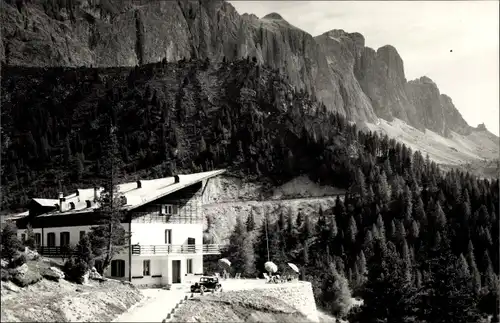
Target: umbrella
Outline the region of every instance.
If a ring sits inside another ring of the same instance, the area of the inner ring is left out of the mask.
[[[288,263],[288,265],[291,269],[297,273],[299,273],[299,269],[296,265],[292,263]]]
[[[226,268],[231,266],[231,262],[226,258],[222,258],[218,260],[218,262],[222,267]]]
[[[264,266],[265,266],[265,268],[268,272],[273,273],[277,272],[278,268],[277,265],[270,261],[269,261],[267,262],[266,262]]]

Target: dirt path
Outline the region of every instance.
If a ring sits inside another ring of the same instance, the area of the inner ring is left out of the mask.
[[[234,205],[257,204],[267,204],[285,202],[289,203],[296,202],[315,202],[323,200],[327,200],[336,199],[338,195],[327,195],[329,196],[311,197],[285,198],[276,199],[256,200],[228,200],[217,202],[205,204],[202,207],[207,208],[215,207],[223,205]],[[343,196],[344,195],[339,194],[342,200]]]

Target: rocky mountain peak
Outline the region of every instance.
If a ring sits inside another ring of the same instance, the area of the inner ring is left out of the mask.
[[[256,57],[258,62],[280,70],[295,87],[310,92],[323,102],[329,110],[341,113],[354,121],[376,122],[377,118],[389,119],[398,118],[421,130],[425,128],[444,134],[449,130],[470,129],[449,98],[441,95],[437,86],[428,76],[406,82],[403,60],[393,46],[387,45],[374,50],[365,46],[365,38],[359,33],[350,33],[340,29],[334,29],[315,37],[289,23],[278,13],[272,12],[260,19],[252,14],[240,15],[230,3],[220,0],[143,1],[139,7],[133,0],[86,1],[69,1],[65,8],[50,0],[45,7],[34,1],[24,1],[20,10],[11,2],[2,2],[0,9],[1,27],[0,60],[10,65],[41,66],[82,66],[105,67],[142,65],[163,60],[177,61],[183,58],[208,58],[213,61],[232,60],[247,56]]]
[[[482,124],[478,124],[478,127],[477,125],[476,130],[481,131],[487,131],[487,129],[484,123],[480,123]]]
[[[267,19],[272,20],[270,19],[277,20],[284,20],[282,16],[279,14],[275,12],[273,12],[268,14],[261,18],[263,19]]]

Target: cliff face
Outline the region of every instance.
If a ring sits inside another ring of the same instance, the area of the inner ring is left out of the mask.
[[[330,110],[340,112],[356,122],[365,121],[375,123],[378,117],[389,120],[399,118],[422,130],[426,128],[446,136],[450,129],[462,133],[472,131],[448,97],[441,95],[436,85],[426,77],[408,83],[405,78],[403,61],[393,46],[385,46],[375,50],[365,47],[363,35],[336,30],[314,37],[288,23],[279,14],[273,13],[260,19],[254,15],[239,15],[232,5],[224,1],[190,0],[168,1],[150,0],[146,1],[116,0],[70,0],[62,2],[44,0],[30,1],[1,0],[2,38],[0,45],[0,58],[11,65],[39,66],[89,66],[100,67],[141,65],[162,60],[175,61],[183,58],[208,58],[212,60],[232,59],[249,56],[286,74],[292,84],[317,96]]]

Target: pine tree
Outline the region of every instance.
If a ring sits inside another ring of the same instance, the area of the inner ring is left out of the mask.
[[[105,175],[104,185],[104,190],[98,200],[99,208],[95,211],[98,212],[101,219],[99,226],[92,227],[89,238],[91,242],[93,254],[102,262],[101,270],[104,272],[110,264],[112,260],[125,246],[129,238],[130,238],[120,223],[125,220],[123,211],[120,209],[123,204],[123,200],[117,189],[117,181],[121,173],[122,165],[118,145],[118,141],[115,127],[111,126],[108,136],[103,139],[105,146],[102,164]]]
[[[3,259],[10,261],[17,255],[22,244],[20,240],[18,239],[17,234],[17,227],[11,222],[7,222],[2,231],[1,237],[0,242],[1,240],[1,252],[0,254]]]
[[[248,232],[252,232],[255,228],[255,222],[253,212],[253,210],[251,210],[248,216],[246,223],[246,231]]]
[[[350,291],[347,279],[338,272],[334,264],[330,264],[327,276],[325,278],[322,283],[321,290],[321,302],[327,311],[336,317],[345,318],[350,308],[351,298],[351,291]]]
[[[469,266],[471,278],[472,279],[471,281],[474,292],[476,295],[480,293],[481,287],[481,278],[480,273],[477,267],[476,260],[475,262],[474,250],[473,246],[472,241],[469,240],[468,248],[467,253],[467,261]]]
[[[231,259],[232,264],[231,264],[235,271],[241,273],[247,277],[252,277],[255,272],[255,256],[254,249],[251,238],[246,229],[246,226],[239,216],[236,220],[236,224],[232,233],[229,239],[229,247],[225,254],[227,258]]]
[[[358,232],[357,226],[353,216],[352,215],[349,219],[349,223],[347,229],[347,237],[349,242],[353,244],[356,242],[356,239]]]
[[[87,234],[84,234],[76,246],[75,251],[75,255],[76,259],[85,263],[90,269],[94,264],[94,257],[92,253],[92,248],[90,240]]]
[[[415,312],[417,292],[413,286],[412,282],[407,280],[403,262],[396,252],[396,248],[390,241],[385,247],[385,243],[379,239],[375,245],[375,251],[369,262],[368,279],[360,295],[364,302],[359,313],[356,313],[353,318],[349,318],[349,322],[377,322],[384,321],[390,323],[403,322],[407,322],[414,318],[416,314]]]
[[[32,250],[34,250],[36,249],[35,236],[32,226],[28,222],[26,229],[26,240],[24,241],[24,245],[28,247]]]

